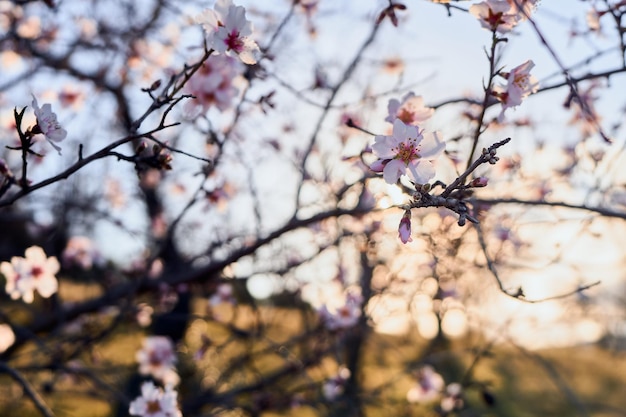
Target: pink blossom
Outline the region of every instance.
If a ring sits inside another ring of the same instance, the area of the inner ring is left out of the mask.
[[[392,136],[376,136],[372,149],[379,159],[371,165],[373,170],[379,170],[383,165],[383,178],[387,183],[395,184],[401,176],[407,173],[413,181],[419,184],[425,184],[435,176],[435,168],[431,161],[435,160],[445,149],[445,143],[440,140],[437,133],[432,133],[424,136],[423,131],[419,131],[417,126],[407,125],[400,119],[395,119]]]
[[[496,31],[500,33],[505,33],[510,31],[518,22],[517,13],[511,14],[511,5],[505,0],[486,0],[486,1],[473,5],[469,8],[469,12],[478,19],[482,27],[492,31]]]
[[[457,383],[452,383],[447,386],[443,397],[441,400],[441,408],[443,412],[449,413],[456,409],[459,409],[463,407],[462,388],[461,384]]]
[[[345,367],[341,367],[338,372],[337,375],[325,381],[322,387],[322,392],[325,399],[329,401],[334,401],[344,392],[345,386],[351,374],[349,369]]]
[[[102,257],[91,239],[83,236],[75,236],[70,238],[62,255],[63,264],[67,266],[75,266],[85,270],[90,270],[94,264],[99,264],[103,261]]]
[[[415,96],[414,92],[410,92],[403,97],[402,101],[395,99],[391,99],[388,104],[388,115],[385,120],[392,123],[398,118],[408,125],[417,125],[431,117],[434,113],[434,109],[424,106],[423,99],[421,96]]]
[[[511,8],[509,13],[514,14],[518,22],[518,23],[523,21],[527,19],[527,16],[530,16],[537,6],[540,0],[507,0]]]
[[[505,110],[511,107],[515,107],[521,104],[524,98],[537,91],[539,86],[537,79],[529,73],[535,64],[531,59],[512,69],[508,74],[504,74],[507,79],[507,83],[506,87],[501,86],[494,89],[494,94],[502,103],[502,112],[499,118],[501,120]]]
[[[402,242],[406,244],[408,242],[412,241],[411,234],[411,210],[406,210],[400,222],[399,227],[399,237]]]
[[[37,121],[37,125],[33,130],[34,133],[43,133],[48,142],[60,153],[61,148],[53,142],[60,142],[65,139],[67,135],[67,131],[62,128],[58,122],[56,114],[52,112],[50,104],[46,103],[40,109],[36,98],[33,96],[32,104]]]
[[[257,62],[260,52],[258,45],[249,37],[252,33],[252,24],[246,19],[244,7],[233,5],[231,0],[219,0],[213,10],[207,9],[196,19],[198,23],[202,24],[207,34],[207,41],[210,47],[215,49],[218,53],[236,53],[245,64],[254,64]]]
[[[37,291],[42,297],[47,298],[57,292],[58,284],[55,274],[59,271],[60,267],[59,263],[56,257],[47,257],[42,248],[35,246],[28,248],[25,252],[25,258],[19,257],[12,257],[11,262],[2,262],[0,265],[0,272],[5,276],[6,282],[5,291],[14,299],[23,298],[24,302],[31,303],[34,299],[34,291]]]
[[[211,56],[188,81],[185,86],[184,91],[196,97],[186,103],[185,110],[188,116],[192,118],[196,116],[200,113],[204,113],[210,108],[215,107],[221,111],[224,111],[231,107],[232,102],[239,92],[237,88],[233,85],[236,77],[240,76],[243,71],[242,65],[235,60],[234,58],[222,55]]]
[[[320,316],[324,323],[327,329],[332,331],[340,329],[344,329],[352,327],[357,324],[358,321],[361,316],[361,310],[362,298],[360,295],[352,294],[348,294],[344,304],[333,309],[329,309],[327,305],[323,305],[318,311]]]
[[[215,306],[221,304],[229,304],[234,305],[236,304],[236,300],[233,295],[233,289],[231,284],[223,283],[218,286],[216,292],[210,297],[209,302],[210,306]]]
[[[183,417],[179,409],[177,403],[177,393],[170,385],[166,386],[165,391],[157,387],[151,382],[144,382],[141,387],[141,396],[132,401],[129,408],[129,414],[136,416],[147,417]]]
[[[176,384],[180,381],[176,373],[175,366],[177,359],[173,343],[170,338],[163,336],[151,336],[144,339],[142,349],[137,352],[136,357],[139,364],[139,372],[143,375],[149,375],[157,380],[165,383]]]
[[[416,384],[407,392],[407,399],[409,402],[416,403],[431,402],[437,399],[440,395],[444,388],[445,384],[443,377],[439,374],[430,366],[424,366],[418,373]]]

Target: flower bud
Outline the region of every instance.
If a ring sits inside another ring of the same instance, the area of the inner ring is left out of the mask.
[[[473,179],[470,184],[471,187],[484,187],[488,185],[488,178],[484,177],[478,177],[474,179]]]
[[[401,220],[400,221],[398,231],[399,229],[399,237],[402,242],[406,244],[408,242],[412,241],[411,234],[411,210],[406,210]]]

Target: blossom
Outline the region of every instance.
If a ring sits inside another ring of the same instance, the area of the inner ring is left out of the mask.
[[[402,102],[396,99],[391,99],[388,104],[388,112],[389,114],[385,120],[392,123],[398,118],[408,125],[417,125],[431,117],[434,112],[434,109],[424,106],[423,99],[421,96],[415,96],[414,92],[409,92],[402,98]]]
[[[402,242],[406,244],[408,242],[412,241],[411,234],[411,210],[406,210],[400,222],[399,227],[399,237]]]
[[[95,246],[92,240],[83,236],[75,236],[70,238],[62,254],[62,258],[64,266],[75,266],[85,270],[90,270],[94,264],[98,264],[102,263],[102,256]]]
[[[325,381],[322,387],[322,392],[325,399],[329,401],[334,401],[344,392],[345,386],[351,374],[349,369],[345,367],[341,367],[338,372],[337,375]]]
[[[444,396],[441,400],[441,408],[443,412],[449,413],[456,409],[459,409],[463,407],[462,388],[461,384],[457,383],[452,383],[447,386],[445,391]]]
[[[132,401],[129,408],[129,414],[144,417],[182,417],[182,414],[177,405],[177,393],[170,385],[166,386],[165,391],[157,387],[151,382],[144,382],[141,387],[141,396]]]
[[[443,377],[439,374],[430,366],[425,366],[418,372],[416,384],[407,392],[407,400],[412,403],[421,402],[430,402],[438,398],[445,385]]]
[[[360,295],[352,294],[347,294],[344,304],[333,309],[329,309],[327,305],[323,305],[318,311],[327,329],[332,331],[336,330],[349,328],[355,325],[358,321],[361,315],[361,309],[362,299]]]
[[[197,116],[200,112],[205,113],[210,107],[215,107],[221,111],[225,111],[230,107],[233,100],[237,95],[239,91],[233,84],[234,79],[240,75],[243,71],[242,65],[237,62],[234,58],[222,55],[210,56],[193,75],[185,85],[184,90],[187,93],[193,95],[195,99],[187,102],[185,110],[191,118]]]
[[[218,0],[213,10],[209,9],[204,10],[195,20],[201,24],[207,33],[207,40],[209,47],[213,48],[220,53],[233,52],[238,55],[243,62],[247,64],[256,64],[260,51],[258,45],[249,37],[252,33],[252,24],[246,19],[244,7],[233,5],[231,0]]]
[[[529,73],[535,64],[531,59],[524,63],[514,68],[507,74],[503,74],[507,79],[507,83],[506,87],[501,86],[494,88],[494,94],[498,100],[502,101],[502,112],[499,119],[501,119],[505,110],[511,107],[515,107],[521,104],[522,100],[538,90],[539,85],[537,79]]]
[[[14,299],[23,298],[24,302],[31,303],[34,299],[34,291],[37,291],[42,297],[47,298],[56,292],[58,288],[58,284],[55,274],[59,271],[60,267],[59,263],[56,257],[47,257],[43,249],[37,246],[29,247],[25,252],[25,258],[21,257],[12,257],[10,262],[2,262],[0,265],[0,272],[6,277],[6,284],[5,291]]]
[[[45,104],[40,108],[36,99],[33,95],[32,104],[37,121],[37,124],[33,130],[34,133],[43,133],[48,142],[60,153],[61,148],[53,142],[61,142],[67,135],[67,131],[61,127],[57,120],[56,114],[52,112],[50,103]]]
[[[173,343],[169,337],[163,336],[151,336],[144,339],[142,349],[137,352],[136,358],[139,363],[139,372],[143,375],[149,375],[159,381],[166,383],[176,384],[180,381],[178,375],[176,374],[175,365],[177,361]]]
[[[233,290],[232,285],[227,283],[223,283],[218,286],[214,294],[210,297],[209,302],[210,306],[214,306],[222,304],[229,304],[234,305],[236,304],[236,300],[233,295]]]
[[[469,8],[469,12],[479,20],[481,26],[492,31],[496,31],[500,33],[505,33],[510,31],[518,22],[519,18],[517,13],[511,14],[511,6],[507,0],[486,0],[486,1],[473,5]]]
[[[431,133],[424,137],[423,130],[419,131],[417,126],[407,125],[400,119],[395,119],[393,127],[393,132],[391,136],[376,136],[372,151],[380,158],[369,167],[376,172],[382,171],[384,180],[390,184],[395,184],[401,176],[408,172],[413,181],[420,184],[425,184],[435,176],[435,168],[431,161],[435,160],[445,149],[445,143],[440,140],[437,133]]]
[[[540,0],[507,0],[510,6],[510,13],[515,14],[518,23],[526,20],[537,6]]]

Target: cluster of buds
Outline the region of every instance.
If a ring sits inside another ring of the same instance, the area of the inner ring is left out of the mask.
[[[490,149],[483,148],[482,153],[482,154],[484,158],[489,164],[494,165],[495,165],[500,158],[496,156],[496,149],[492,147],[488,148]]]

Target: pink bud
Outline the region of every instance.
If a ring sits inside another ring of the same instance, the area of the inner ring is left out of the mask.
[[[470,184],[473,187],[484,187],[488,185],[488,178],[486,177],[480,177],[473,179]]]
[[[411,234],[411,210],[406,210],[399,224],[399,228],[398,228],[400,240],[405,244],[412,241]]]

